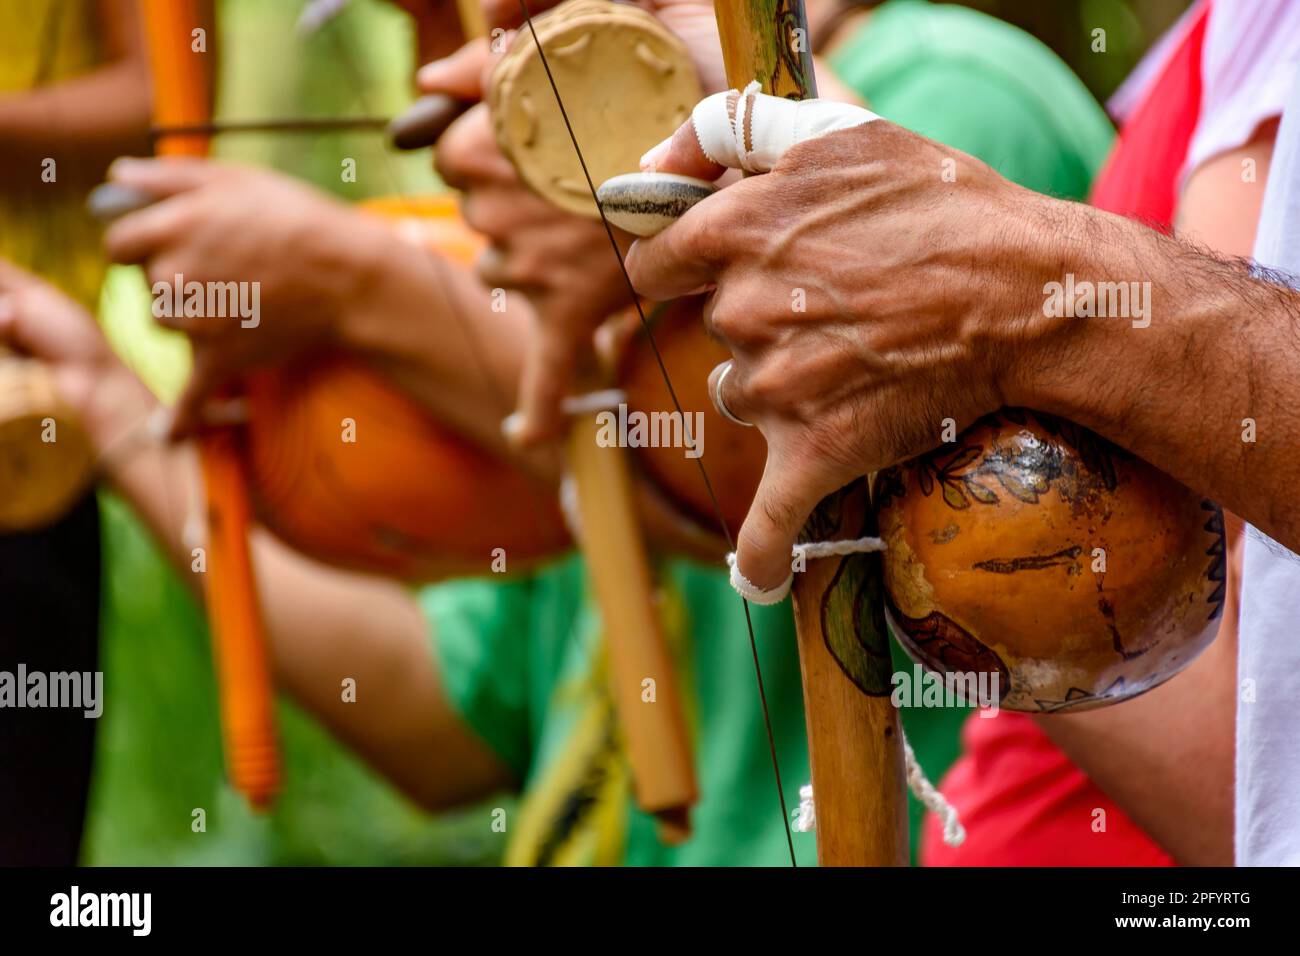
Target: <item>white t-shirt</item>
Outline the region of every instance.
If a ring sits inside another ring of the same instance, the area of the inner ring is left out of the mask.
[[[1248,142],[1260,124],[1281,114],[1296,66],[1300,63],[1300,0],[1197,0],[1156,44],[1108,102],[1108,111],[1121,124],[1142,101],[1165,64],[1207,5],[1209,10],[1201,56],[1202,86],[1199,121],[1180,174],[1180,183],[1207,160]]]
[[[1202,52],[1203,87],[1199,121],[1183,168],[1182,179],[1210,158],[1246,143],[1261,124],[1282,114],[1255,250],[1255,258],[1265,265],[1300,276],[1300,85],[1296,76],[1300,57],[1300,0],[1199,0],[1157,45],[1109,103],[1111,114],[1121,120],[1143,99],[1153,79],[1208,2],[1210,9]],[[1235,854],[1238,865],[1300,865],[1300,558],[1253,527],[1246,527],[1239,634],[1239,687],[1236,738]]]
[[[1202,54],[1203,88],[1200,119],[1183,171],[1190,172],[1212,157],[1248,141],[1258,125],[1279,115],[1290,91],[1295,70],[1300,61],[1300,4],[1294,0],[1212,0]]]
[[[1240,631],[1236,774],[1235,858],[1239,865],[1300,865],[1300,558],[1253,527],[1248,527],[1243,572]],[[1293,80],[1278,135],[1256,242],[1255,258],[1264,265],[1300,276],[1300,82]],[[1300,375],[1300,355],[1296,355],[1296,374]]]

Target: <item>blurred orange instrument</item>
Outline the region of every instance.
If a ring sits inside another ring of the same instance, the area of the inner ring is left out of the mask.
[[[377,373],[360,356],[336,352],[308,354],[286,366],[256,371],[247,377],[246,461],[258,520],[298,550],[340,566],[422,582],[486,572],[494,549],[505,549],[512,572],[562,552],[570,543],[554,490],[462,437]],[[385,197],[361,203],[362,210],[392,221],[400,234],[444,259],[467,266],[478,255],[484,242],[461,221],[455,198],[447,194],[413,198]],[[340,443],[340,424],[347,418],[359,424],[358,445]]]
[[[205,590],[217,675],[227,769],[232,783],[256,810],[268,808],[279,787],[281,771],[275,723],[270,657],[263,625],[249,549],[250,504],[240,462],[238,436],[232,427],[210,428],[199,439],[199,455],[207,505],[207,554]],[[211,72],[206,57],[206,25],[201,20],[202,8],[198,0],[141,0],[153,81],[153,115],[156,128],[162,129],[207,124],[212,112]],[[155,148],[159,156],[204,156],[209,150],[209,136],[200,134],[159,134]]]

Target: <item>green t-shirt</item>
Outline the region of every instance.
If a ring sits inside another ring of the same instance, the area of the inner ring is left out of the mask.
[[[1084,85],[1054,53],[1034,37],[999,20],[965,7],[914,0],[890,0],[873,11],[859,30],[835,51],[829,63],[839,79],[858,93],[872,110],[892,122],[980,158],[1009,179],[1031,189],[1069,199],[1084,199],[1110,147],[1114,128]]]
[[[593,821],[585,835],[578,806],[594,817],[598,801],[583,793],[599,763],[606,783],[619,760],[590,729],[593,711],[606,725],[614,719],[602,705],[598,622],[586,600],[581,561],[572,558],[522,580],[457,582],[428,589],[422,595],[447,691],[466,721],[522,779],[525,795],[551,790],[540,799],[526,795],[521,814],[533,800],[565,834],[539,834],[535,820],[526,821],[530,847],[517,851],[522,862],[618,862],[653,865],[786,864],[788,860],[741,605],[722,571],[678,560],[666,564],[660,573],[685,646],[677,649],[693,725],[701,795],[692,840],[676,848],[662,846],[651,820],[635,809]],[[1036,39],[1000,21],[968,9],[913,0],[893,0],[880,6],[831,58],[831,66],[878,114],[973,155],[1027,188],[1081,200],[1108,151],[1113,131],[1101,108],[1064,64]],[[793,808],[809,767],[790,605],[754,609],[756,632],[788,807]],[[905,730],[927,774],[937,781],[957,755],[965,709],[904,709]],[[794,835],[800,865],[815,859],[814,837]],[[911,801],[912,846],[915,853],[922,808]],[[895,667],[910,671],[910,663],[895,644]],[[612,792],[632,807],[625,786]],[[571,844],[570,856],[555,845]]]
[[[608,739],[614,723],[605,688],[598,615],[589,602],[584,563],[571,556],[531,576],[515,580],[478,579],[426,588],[421,595],[445,688],[467,721],[524,782],[521,818],[543,816],[521,826],[534,834],[529,847],[513,846],[508,858],[530,862],[627,863],[637,865],[788,865],[789,858],[762,717],[742,603],[715,569],[684,560],[667,561],[659,573],[664,628],[674,646],[692,736],[701,798],[692,814],[694,837],[673,848],[656,839],[654,819],[629,806],[622,754]],[[808,772],[797,653],[789,606],[751,609],[789,807],[793,809]],[[619,812],[601,817],[596,801],[582,799],[593,778],[606,781],[618,777]],[[815,862],[814,837],[795,834],[799,864]]]

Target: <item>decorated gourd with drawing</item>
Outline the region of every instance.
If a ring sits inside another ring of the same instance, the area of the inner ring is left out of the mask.
[[[982,419],[947,445],[877,475],[875,489],[879,534],[885,543],[884,570],[888,615],[897,638],[917,661],[939,672],[996,674],[1002,707],[1037,713],[1087,709],[1124,700],[1160,684],[1184,668],[1216,635],[1225,592],[1225,549],[1221,511],[1168,476],[1076,424],[1034,412],[1006,409]]]

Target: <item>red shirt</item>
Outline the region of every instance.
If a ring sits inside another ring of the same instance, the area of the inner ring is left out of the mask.
[[[1181,184],[1179,180],[1200,118],[1202,87],[1202,54],[1210,6],[1207,1],[1196,15],[1120,131],[1113,150],[1093,186],[1091,204],[1105,210],[1144,221],[1166,232],[1170,231]]]
[[[943,845],[941,826],[932,815],[927,821],[919,857],[926,866],[1171,866],[1175,863],[1059,750],[1028,716],[1003,711],[995,718],[970,717],[963,732],[964,752],[943,780],[940,788],[959,812],[968,837],[960,848]],[[1169,230],[1175,214],[1181,174],[1200,115],[1202,85],[1201,62],[1210,3],[1204,2],[1120,132],[1114,148],[1093,189],[1092,205]]]
[[[993,718],[970,717],[963,732],[964,753],[947,774],[940,788],[957,809],[968,836],[961,847],[951,848],[942,843],[942,828],[933,814],[927,819],[920,857],[925,866],[1173,866],[1173,860],[1140,829],[1073,764],[1026,715],[1003,711]]]

